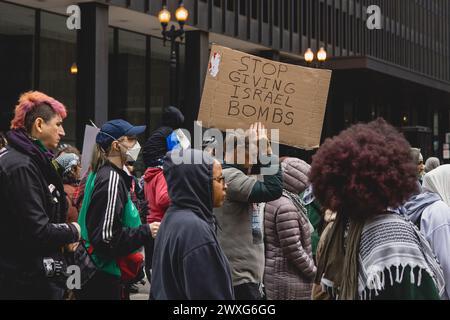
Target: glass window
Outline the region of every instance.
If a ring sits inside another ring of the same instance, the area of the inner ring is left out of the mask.
[[[178,103],[177,107],[181,109],[184,104],[184,93],[185,89],[184,86],[185,80],[184,82],[185,76],[185,45],[181,43],[180,43],[178,47],[178,77],[177,81],[178,91]]]
[[[257,19],[258,17],[258,7],[257,0],[252,0],[251,5],[251,16],[253,19]]]
[[[108,87],[108,119],[112,119],[114,107],[115,82],[114,79],[116,79],[116,67],[115,69],[116,64],[115,60],[116,58],[114,46],[114,28],[110,27],[108,29]]]
[[[0,3],[0,102],[0,131],[8,131],[14,108],[20,94],[32,88],[33,76],[34,36],[35,14],[34,10],[1,2]]]
[[[288,30],[290,28],[289,21],[290,20],[289,18],[291,11],[289,7],[289,3],[288,1],[284,1],[284,7],[282,13],[282,18],[284,21],[284,29]]]
[[[163,109],[170,104],[169,76],[170,66],[170,45],[168,41],[164,47],[162,39],[150,37],[132,32],[118,29],[110,28],[109,35],[109,119],[122,118],[135,125],[147,125],[149,133],[161,125],[161,117]],[[183,103],[184,89],[181,85],[184,74],[184,45],[180,45],[178,71],[178,100]],[[135,166],[136,174],[142,174],[144,170],[141,156]],[[147,54],[147,38],[150,42],[150,52]],[[146,62],[146,56],[150,56],[150,66]],[[144,136],[142,136],[141,145],[143,145]],[[145,75],[148,69],[150,74]]]
[[[48,13],[42,12],[41,17],[40,52],[40,65],[39,90],[49,95],[62,102],[68,110],[68,115],[63,124],[66,135],[63,140],[63,142],[75,145],[76,141],[76,76],[75,69],[72,71],[72,66],[76,67],[76,30],[69,30],[66,25],[67,17]]]
[[[308,24],[308,10],[307,1],[302,1],[302,5],[301,3],[302,9],[301,7],[302,13],[302,22],[303,26],[302,27],[303,31],[303,35],[306,36],[307,34]]]
[[[153,130],[159,126],[163,108],[169,105],[170,101],[170,96],[169,77],[170,67],[169,63],[170,59],[170,43],[167,43],[164,47],[162,39],[151,37],[151,89],[150,112],[150,129]]]
[[[279,0],[274,0],[273,3],[273,24],[274,26],[278,26],[279,24]]]
[[[297,33],[299,29],[298,28],[299,16],[298,18],[299,3],[298,1],[294,1],[293,10],[293,30],[296,34]]]
[[[146,93],[149,89],[146,80],[146,36],[144,35],[132,32],[110,28],[109,35],[109,119],[123,119],[134,125],[148,125],[146,118]],[[142,175],[145,170],[142,159],[142,151],[137,161],[134,166],[136,176]],[[145,138],[143,134],[139,139],[142,146],[145,142]]]
[[[239,10],[241,15],[245,15],[247,14],[246,9],[246,1],[242,0],[239,1],[240,8]]]
[[[232,11],[234,11],[234,0],[227,0],[227,10]]]
[[[119,44],[118,48],[116,85],[114,89],[116,94],[114,98],[115,99],[114,108],[112,113],[114,118],[122,118],[135,125],[145,125],[145,63],[146,49],[145,36],[140,34],[119,30],[118,34]]]
[[[263,11],[263,21],[264,23],[268,23],[269,19],[269,5],[268,0],[263,0],[263,5],[262,3]]]

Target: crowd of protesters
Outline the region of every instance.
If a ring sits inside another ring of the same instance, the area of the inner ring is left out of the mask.
[[[0,299],[73,299],[82,300],[105,299],[114,300],[129,299],[132,285],[146,277],[150,284],[149,299],[288,300],[450,299],[450,165],[441,165],[438,158],[423,159],[420,149],[413,148],[397,130],[381,118],[366,124],[357,124],[326,140],[315,153],[310,164],[300,159],[274,155],[265,126],[255,122],[241,137],[238,133],[226,134],[223,158],[210,151],[193,149],[181,140],[185,117],[174,105],[164,109],[161,124],[143,144],[142,153],[145,171],[141,178],[134,176],[134,166],[141,153],[140,140],[147,127],[133,125],[122,119],[109,120],[99,128],[88,172],[81,177],[81,154],[75,147],[61,143],[65,135],[63,124],[68,112],[63,104],[41,92],[31,91],[21,95],[15,108],[10,131],[0,135],[0,288]],[[79,266],[81,286],[68,287],[68,265]],[[268,152],[270,163],[252,162],[251,147]],[[238,150],[245,150],[244,163],[239,163]],[[252,137],[256,137],[256,146],[252,145]]]

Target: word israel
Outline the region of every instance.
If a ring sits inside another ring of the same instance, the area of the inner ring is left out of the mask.
[[[282,123],[288,126],[292,125],[294,121],[294,115],[292,101],[292,95],[296,93],[295,85],[292,81],[282,80],[282,76],[288,72],[288,66],[283,64],[276,64],[269,61],[264,61],[256,57],[248,56],[242,56],[240,60],[240,65],[239,69],[229,72],[228,77],[233,84],[234,89],[229,101],[227,116],[242,116],[260,121],[270,122],[274,124]]]

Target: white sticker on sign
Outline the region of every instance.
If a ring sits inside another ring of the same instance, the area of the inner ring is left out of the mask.
[[[211,55],[211,57],[208,68],[208,71],[211,76],[215,78],[218,75],[219,71],[219,67],[221,59],[221,57],[220,53],[216,52],[215,53]]]

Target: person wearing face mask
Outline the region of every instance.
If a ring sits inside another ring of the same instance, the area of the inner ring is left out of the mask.
[[[64,186],[64,190],[66,194],[66,198],[68,203],[67,223],[78,222],[78,210],[74,204],[73,197],[75,190],[79,184],[81,167],[80,162],[80,157],[75,153],[63,153],[54,160],[58,165],[58,168],[60,172],[63,182]]]
[[[123,120],[111,120],[104,124],[96,137],[96,148],[91,165],[92,171],[87,179],[83,203],[78,220],[81,227],[81,234],[87,248],[97,268],[97,272],[77,294],[77,299],[118,300],[122,297],[121,282],[125,281],[139,271],[143,263],[143,256],[136,251],[146,244],[151,238],[150,226],[147,224],[141,225],[139,214],[130,197],[130,190],[132,178],[123,168],[128,161],[136,161],[140,151],[140,146],[136,136],[145,132],[145,126],[134,126]]]

